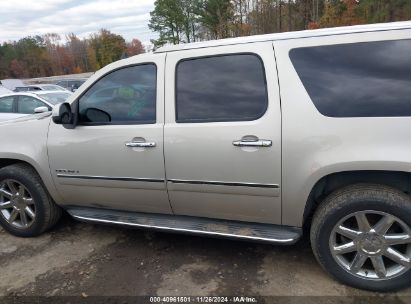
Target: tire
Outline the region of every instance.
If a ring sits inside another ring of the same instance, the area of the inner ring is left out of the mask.
[[[55,225],[62,215],[62,209],[54,203],[43,184],[41,179],[35,170],[27,164],[15,164],[0,169],[0,206],[3,202],[3,206],[0,209],[0,225],[7,231],[13,235],[20,237],[34,237],[41,234]],[[25,194],[11,200],[9,194],[12,194],[11,189]],[[6,205],[11,208],[3,208],[7,201],[13,202],[13,206]],[[17,217],[14,222],[10,223],[15,213],[18,213]],[[31,212],[27,212],[27,205]]]
[[[315,257],[324,270],[341,282],[354,287],[367,290],[384,292],[397,290],[411,286],[411,240],[401,240],[402,244],[394,244],[392,237],[393,233],[405,235],[411,234],[411,200],[409,196],[402,192],[390,187],[371,184],[356,184],[336,191],[328,196],[320,205],[314,215],[310,233],[311,244]],[[402,260],[393,255],[395,251],[400,253],[409,260]]]

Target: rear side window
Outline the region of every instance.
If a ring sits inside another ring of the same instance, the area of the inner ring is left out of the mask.
[[[176,73],[176,122],[183,123],[237,121],[250,121],[260,118],[265,112],[267,108],[267,95],[265,75],[263,64],[258,56],[251,54],[238,54],[190,59],[179,62]]]
[[[0,98],[0,113],[12,113],[13,111],[13,105],[14,97],[12,96],[8,97],[6,97]]]
[[[324,115],[332,117],[366,117],[411,116],[411,39],[403,40],[356,43],[299,48],[290,50],[290,58],[304,86],[318,111]]]

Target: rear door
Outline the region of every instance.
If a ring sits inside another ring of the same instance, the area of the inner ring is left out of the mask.
[[[166,93],[165,152],[167,183],[170,201],[175,214],[277,224],[281,224],[281,117],[278,84],[273,47],[271,43],[254,43],[250,44],[180,51],[168,53],[166,67]]]

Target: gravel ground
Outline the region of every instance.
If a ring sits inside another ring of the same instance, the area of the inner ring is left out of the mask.
[[[294,246],[277,246],[247,242],[128,229],[121,227],[94,225],[77,222],[65,216],[55,229],[38,238],[26,239],[13,237],[0,229],[0,296],[72,296],[87,297],[96,295],[115,296],[157,295],[161,296],[204,295],[292,296],[361,296],[375,303],[375,299],[383,299],[388,296],[402,303],[410,303],[411,288],[390,295],[367,292],[347,287],[335,281],[324,273],[316,262],[306,237]]]

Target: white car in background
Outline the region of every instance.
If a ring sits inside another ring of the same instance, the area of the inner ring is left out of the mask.
[[[42,91],[61,91],[65,92],[70,91],[58,85],[52,84],[37,84],[35,85],[29,85],[21,87],[17,87],[13,90],[16,92],[23,92]]]
[[[23,92],[8,94],[0,96],[0,122],[3,121],[15,119],[23,116],[50,111],[52,110],[53,106],[59,103],[65,102],[66,100],[72,93],[67,91],[37,91],[33,92]]]
[[[12,91],[8,89],[1,85],[0,86],[0,96],[7,94],[13,93],[12,92]]]
[[[13,91],[17,88],[15,87],[24,87],[25,85],[23,81],[19,79],[2,79],[4,80],[0,80],[0,86],[2,86],[7,89]]]

